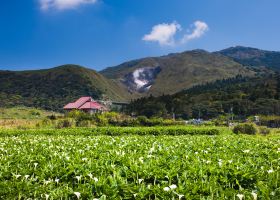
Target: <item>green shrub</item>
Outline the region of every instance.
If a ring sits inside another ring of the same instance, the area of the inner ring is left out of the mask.
[[[266,127],[262,126],[260,127],[259,128],[259,133],[263,135],[267,135],[270,134],[270,129]]]
[[[42,125],[44,126],[48,126],[52,125],[52,121],[51,120],[46,118],[47,119],[42,120]]]
[[[17,128],[19,130],[26,130],[30,129],[30,127],[26,125],[18,125]]]
[[[115,123],[116,124],[112,124],[112,125],[124,127],[135,127],[140,126],[140,124],[138,120],[136,119],[124,119],[123,121]]]
[[[51,120],[56,120],[58,118],[56,116],[52,114],[52,115],[46,117]]]
[[[233,132],[236,134],[245,134],[254,135],[258,133],[258,129],[256,125],[251,123],[246,123],[242,124],[240,124],[236,125],[233,129]]]
[[[64,128],[68,126],[72,123],[69,119],[67,120],[61,120],[58,127],[59,129],[47,129],[15,130],[0,130],[0,136],[4,136],[31,135],[63,135],[61,136],[70,135],[78,135],[91,136],[104,135],[115,136],[138,135],[152,135],[156,136],[165,135],[169,135],[173,136],[180,135],[216,135],[220,134],[220,130],[215,128],[209,128],[205,127],[201,128],[196,127],[196,128],[192,127],[180,126],[158,127],[109,127],[87,128]]]
[[[87,120],[92,118],[90,114],[84,112],[79,110],[74,110],[66,114],[66,117],[71,118],[78,120]]]
[[[35,116],[41,116],[41,112],[37,110],[32,110],[28,113],[30,113],[30,115]]]
[[[72,119],[61,119],[63,120],[59,120],[57,123],[56,128],[60,128],[58,129],[63,128],[67,128],[74,127],[75,123],[76,122]]]
[[[94,120],[98,126],[107,126],[108,124],[108,120],[104,115],[100,114],[96,114],[92,117],[94,117]]]
[[[47,127],[51,127],[53,125],[52,120],[48,119],[50,118],[46,118],[36,124],[36,128]]]
[[[77,127],[92,127],[93,125],[92,121],[88,120],[85,120],[81,121],[77,121],[76,124]]]
[[[148,124],[148,120],[150,120],[145,116],[139,116],[138,118],[137,116],[137,121],[138,121],[140,125],[146,126]]]

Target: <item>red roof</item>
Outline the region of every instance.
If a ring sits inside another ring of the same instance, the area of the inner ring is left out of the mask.
[[[72,103],[70,103],[65,106],[64,105],[64,109],[79,109],[83,110],[84,108],[84,110],[89,109],[106,110],[107,110],[107,108],[95,101],[90,97],[82,97],[76,101]]]
[[[65,106],[64,105],[64,109],[75,109],[74,103],[70,103]]]
[[[87,102],[78,109],[101,109],[104,107],[102,105],[96,102]]]

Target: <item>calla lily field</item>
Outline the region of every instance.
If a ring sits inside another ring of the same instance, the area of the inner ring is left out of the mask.
[[[241,135],[232,134],[230,130],[218,129],[219,134],[199,134],[200,128],[187,128],[194,130],[196,134],[178,134],[164,135],[140,134],[135,131],[130,135],[85,134],[85,129],[68,129],[52,134],[48,131],[37,130],[37,135],[26,129],[26,134],[21,134],[17,131],[11,131],[6,135],[0,133],[0,199],[206,199],[280,199],[280,135],[261,136]],[[113,130],[119,129],[122,133],[121,128],[114,127]],[[155,131],[161,127],[153,127]]]

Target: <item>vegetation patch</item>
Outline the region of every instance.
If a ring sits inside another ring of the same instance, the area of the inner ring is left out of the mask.
[[[245,124],[240,124],[236,125],[233,129],[233,132],[236,134],[245,134],[254,135],[258,133],[258,129],[256,125],[252,123],[243,123]]]
[[[280,137],[264,137],[244,135],[226,135],[208,136],[204,135],[162,136],[155,137],[151,135],[143,136],[97,136],[71,135],[70,130],[68,134],[46,135],[38,133],[30,135],[26,134],[13,137],[0,137],[0,161],[1,165],[0,182],[0,199],[144,199],[235,199],[254,199],[257,195],[257,199],[280,199],[280,193],[279,189],[280,183],[279,175],[280,171],[279,165]]]
[[[139,135],[152,135],[156,136],[165,135],[173,135],[171,136],[180,135],[218,135],[222,131],[216,128],[206,127],[199,127],[201,128],[193,127],[180,126],[174,127],[169,127],[109,127],[87,128],[76,128],[54,129],[40,129],[18,130],[6,130],[4,129],[0,130],[0,137],[12,136],[35,135],[52,135],[65,136],[72,135],[83,136],[81,135],[88,136],[106,135],[113,136]]]

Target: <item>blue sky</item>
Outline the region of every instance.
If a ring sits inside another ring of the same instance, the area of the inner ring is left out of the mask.
[[[210,51],[214,51],[233,46],[239,45],[255,47],[270,50],[280,50],[280,0],[274,0],[139,0],[11,0],[0,2],[0,69],[17,70],[49,68],[64,64],[77,64],[98,70],[134,59],[149,56],[156,56],[193,49],[204,49]]]

